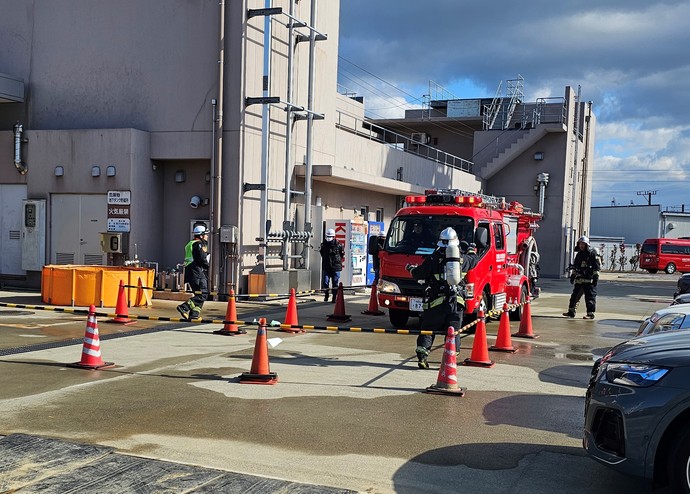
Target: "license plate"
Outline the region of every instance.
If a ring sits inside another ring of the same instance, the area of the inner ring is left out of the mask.
[[[422,303],[423,305],[423,299],[418,297],[410,297],[409,300],[409,310],[411,311],[422,312],[423,310]]]

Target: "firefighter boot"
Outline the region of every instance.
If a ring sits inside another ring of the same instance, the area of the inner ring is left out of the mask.
[[[589,312],[582,318],[585,319],[593,319],[595,318],[595,314],[593,312]]]
[[[331,302],[334,303],[336,303],[337,295],[337,289],[333,289],[335,290],[332,290],[332,298]]]
[[[329,289],[326,289],[325,291],[324,298],[324,302],[328,302],[329,296]]]
[[[201,311],[199,307],[194,307],[190,312],[189,316],[189,320],[193,320],[198,319],[201,317]]]
[[[177,306],[177,310],[181,315],[183,319],[188,320],[189,313],[191,309],[188,303],[186,302]]]
[[[576,314],[574,309],[568,309],[569,310],[561,315],[571,318],[574,318]]]
[[[428,350],[422,346],[418,346],[416,349],[416,352],[418,360],[418,367],[421,369],[428,369],[429,367],[428,360],[429,350]]]

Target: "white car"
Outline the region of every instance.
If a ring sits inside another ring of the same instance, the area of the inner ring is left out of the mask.
[[[669,331],[685,330],[690,329],[690,304],[677,304],[658,310],[643,322],[642,322],[635,336],[641,336],[648,335],[660,332]]]

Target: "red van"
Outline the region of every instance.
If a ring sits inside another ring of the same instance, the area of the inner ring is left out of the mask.
[[[663,269],[667,274],[672,274],[678,271],[682,273],[690,272],[690,239],[653,238],[645,240],[642,246],[640,254],[640,268],[646,270],[650,273],[655,273]]]

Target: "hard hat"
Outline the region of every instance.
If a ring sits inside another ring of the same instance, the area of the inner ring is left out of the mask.
[[[194,227],[193,232],[194,236],[199,236],[204,235],[209,233],[204,225],[198,225]]]
[[[459,242],[457,234],[453,228],[447,227],[440,233],[438,243],[437,245],[440,247],[445,247],[450,244],[459,245]]]
[[[331,239],[335,237],[335,233],[334,229],[330,228],[328,229],[327,230],[325,236],[327,239]]]
[[[590,245],[589,239],[588,237],[583,235],[578,239],[578,243],[581,242],[586,243],[584,244]]]

